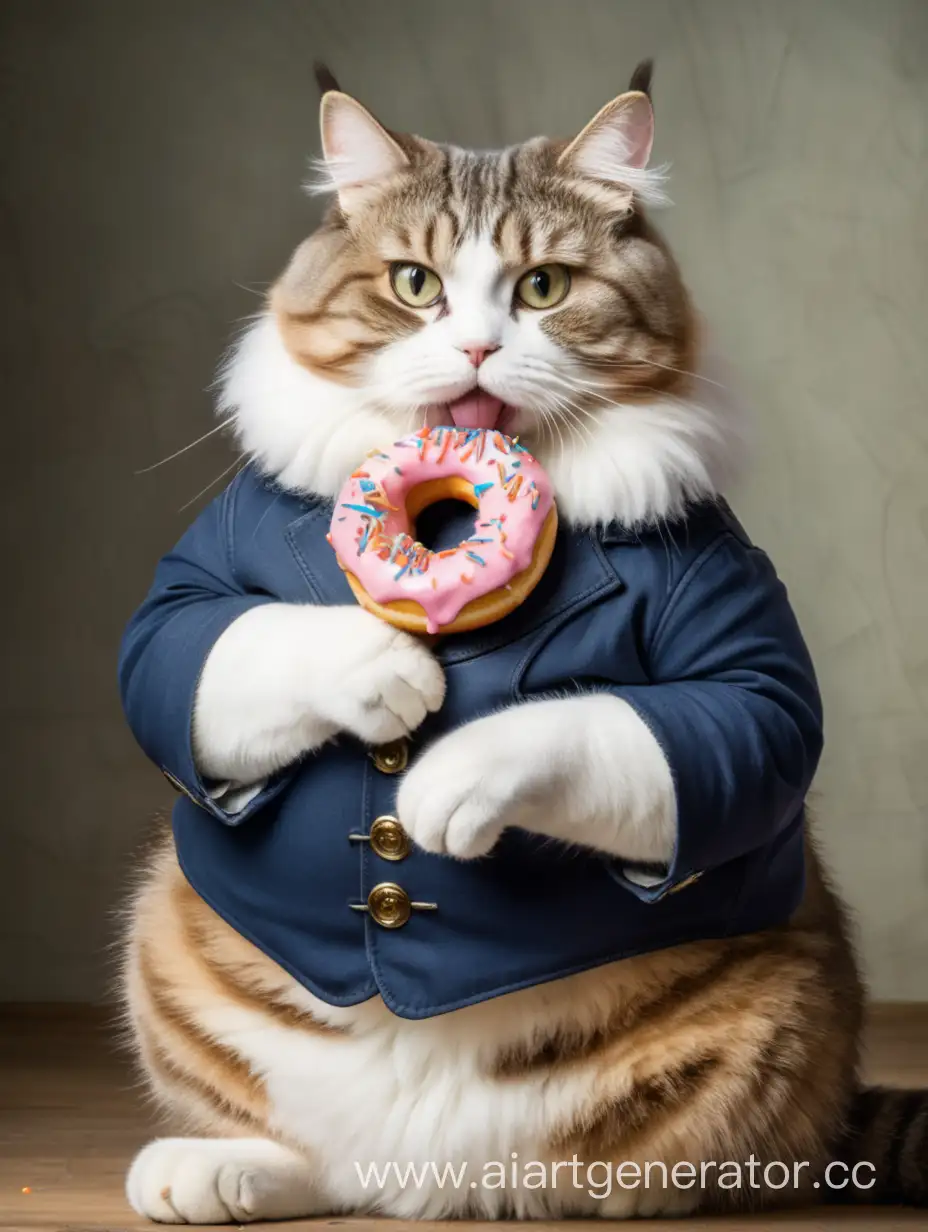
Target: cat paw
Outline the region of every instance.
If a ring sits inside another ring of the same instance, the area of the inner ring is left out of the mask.
[[[428,748],[407,774],[398,792],[397,811],[405,830],[420,847],[429,852],[470,859],[486,855],[492,850],[506,826],[514,823],[525,779],[523,769],[510,753],[502,714],[468,723]]]
[[[419,727],[429,713],[439,710],[444,698],[445,682],[441,666],[424,644],[405,632],[396,629],[363,610],[344,613],[351,630],[350,641],[337,655],[345,661],[339,665],[325,704],[326,717],[369,744],[379,744],[404,737]]]
[[[307,1216],[320,1213],[318,1202],[314,1200],[313,1182],[308,1161],[276,1143],[262,1139],[167,1139],[158,1139],[145,1146],[132,1163],[127,1180],[127,1197],[134,1212],[157,1222],[169,1224],[219,1224]]]

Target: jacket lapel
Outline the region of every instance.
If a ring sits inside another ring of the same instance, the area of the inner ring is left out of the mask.
[[[326,539],[333,513],[333,502],[321,501],[288,525],[285,531],[285,537],[315,601],[325,606],[354,605],[356,601],[334,552]]]
[[[597,532],[566,527],[560,524],[551,560],[536,588],[516,610],[502,620],[471,632],[441,637],[434,651],[442,662],[452,664],[484,655],[514,641],[526,638],[533,646],[537,636],[544,636],[582,610],[621,589],[622,582],[603,551],[603,536]],[[334,508],[330,502],[320,502],[287,526],[285,537],[315,602],[326,605],[355,604],[354,596],[326,538]]]
[[[523,603],[504,619],[472,632],[446,637],[437,654],[443,662],[454,663],[489,653],[513,641],[528,639],[527,657],[535,642],[548,636],[553,629],[588,607],[621,588],[621,580],[609,564],[596,536],[589,531],[568,529],[562,524],[559,528],[552,557],[540,581]]]

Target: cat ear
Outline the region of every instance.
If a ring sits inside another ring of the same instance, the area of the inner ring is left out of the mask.
[[[653,112],[648,94],[641,90],[630,90],[604,106],[562,153],[558,160],[558,167],[569,174],[632,191],[644,200],[659,203],[665,199],[660,187],[664,174],[663,168],[649,170],[647,166],[651,151],[654,131]]]
[[[320,120],[324,159],[319,169],[326,181],[322,188],[335,188],[342,207],[346,212],[363,202],[380,183],[408,167],[408,157],[396,141],[363,106],[350,96],[336,90],[328,90],[322,98]]]

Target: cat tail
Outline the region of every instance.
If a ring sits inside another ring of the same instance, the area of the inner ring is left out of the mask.
[[[852,1101],[844,1134],[835,1153],[835,1158],[846,1166],[847,1185],[839,1189],[825,1189],[826,1201],[832,1204],[889,1205],[928,1207],[928,1090],[900,1089],[875,1087],[861,1089]]]

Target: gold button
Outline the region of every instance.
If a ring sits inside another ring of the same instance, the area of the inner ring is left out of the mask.
[[[372,755],[375,767],[381,772],[387,774],[397,774],[405,770],[409,760],[408,742],[403,738],[375,748]]]
[[[372,824],[370,831],[370,845],[375,854],[386,860],[393,861],[401,861],[408,856],[410,848],[408,836],[399,821],[393,816],[385,815],[377,818]]]
[[[684,879],[684,880],[669,888],[668,893],[675,893],[689,887],[697,882],[702,876],[702,872],[695,872]]]
[[[407,894],[397,883],[383,882],[373,887],[368,896],[367,902],[370,914],[376,923],[387,929],[396,929],[402,927],[409,920],[411,913],[411,903]]]

